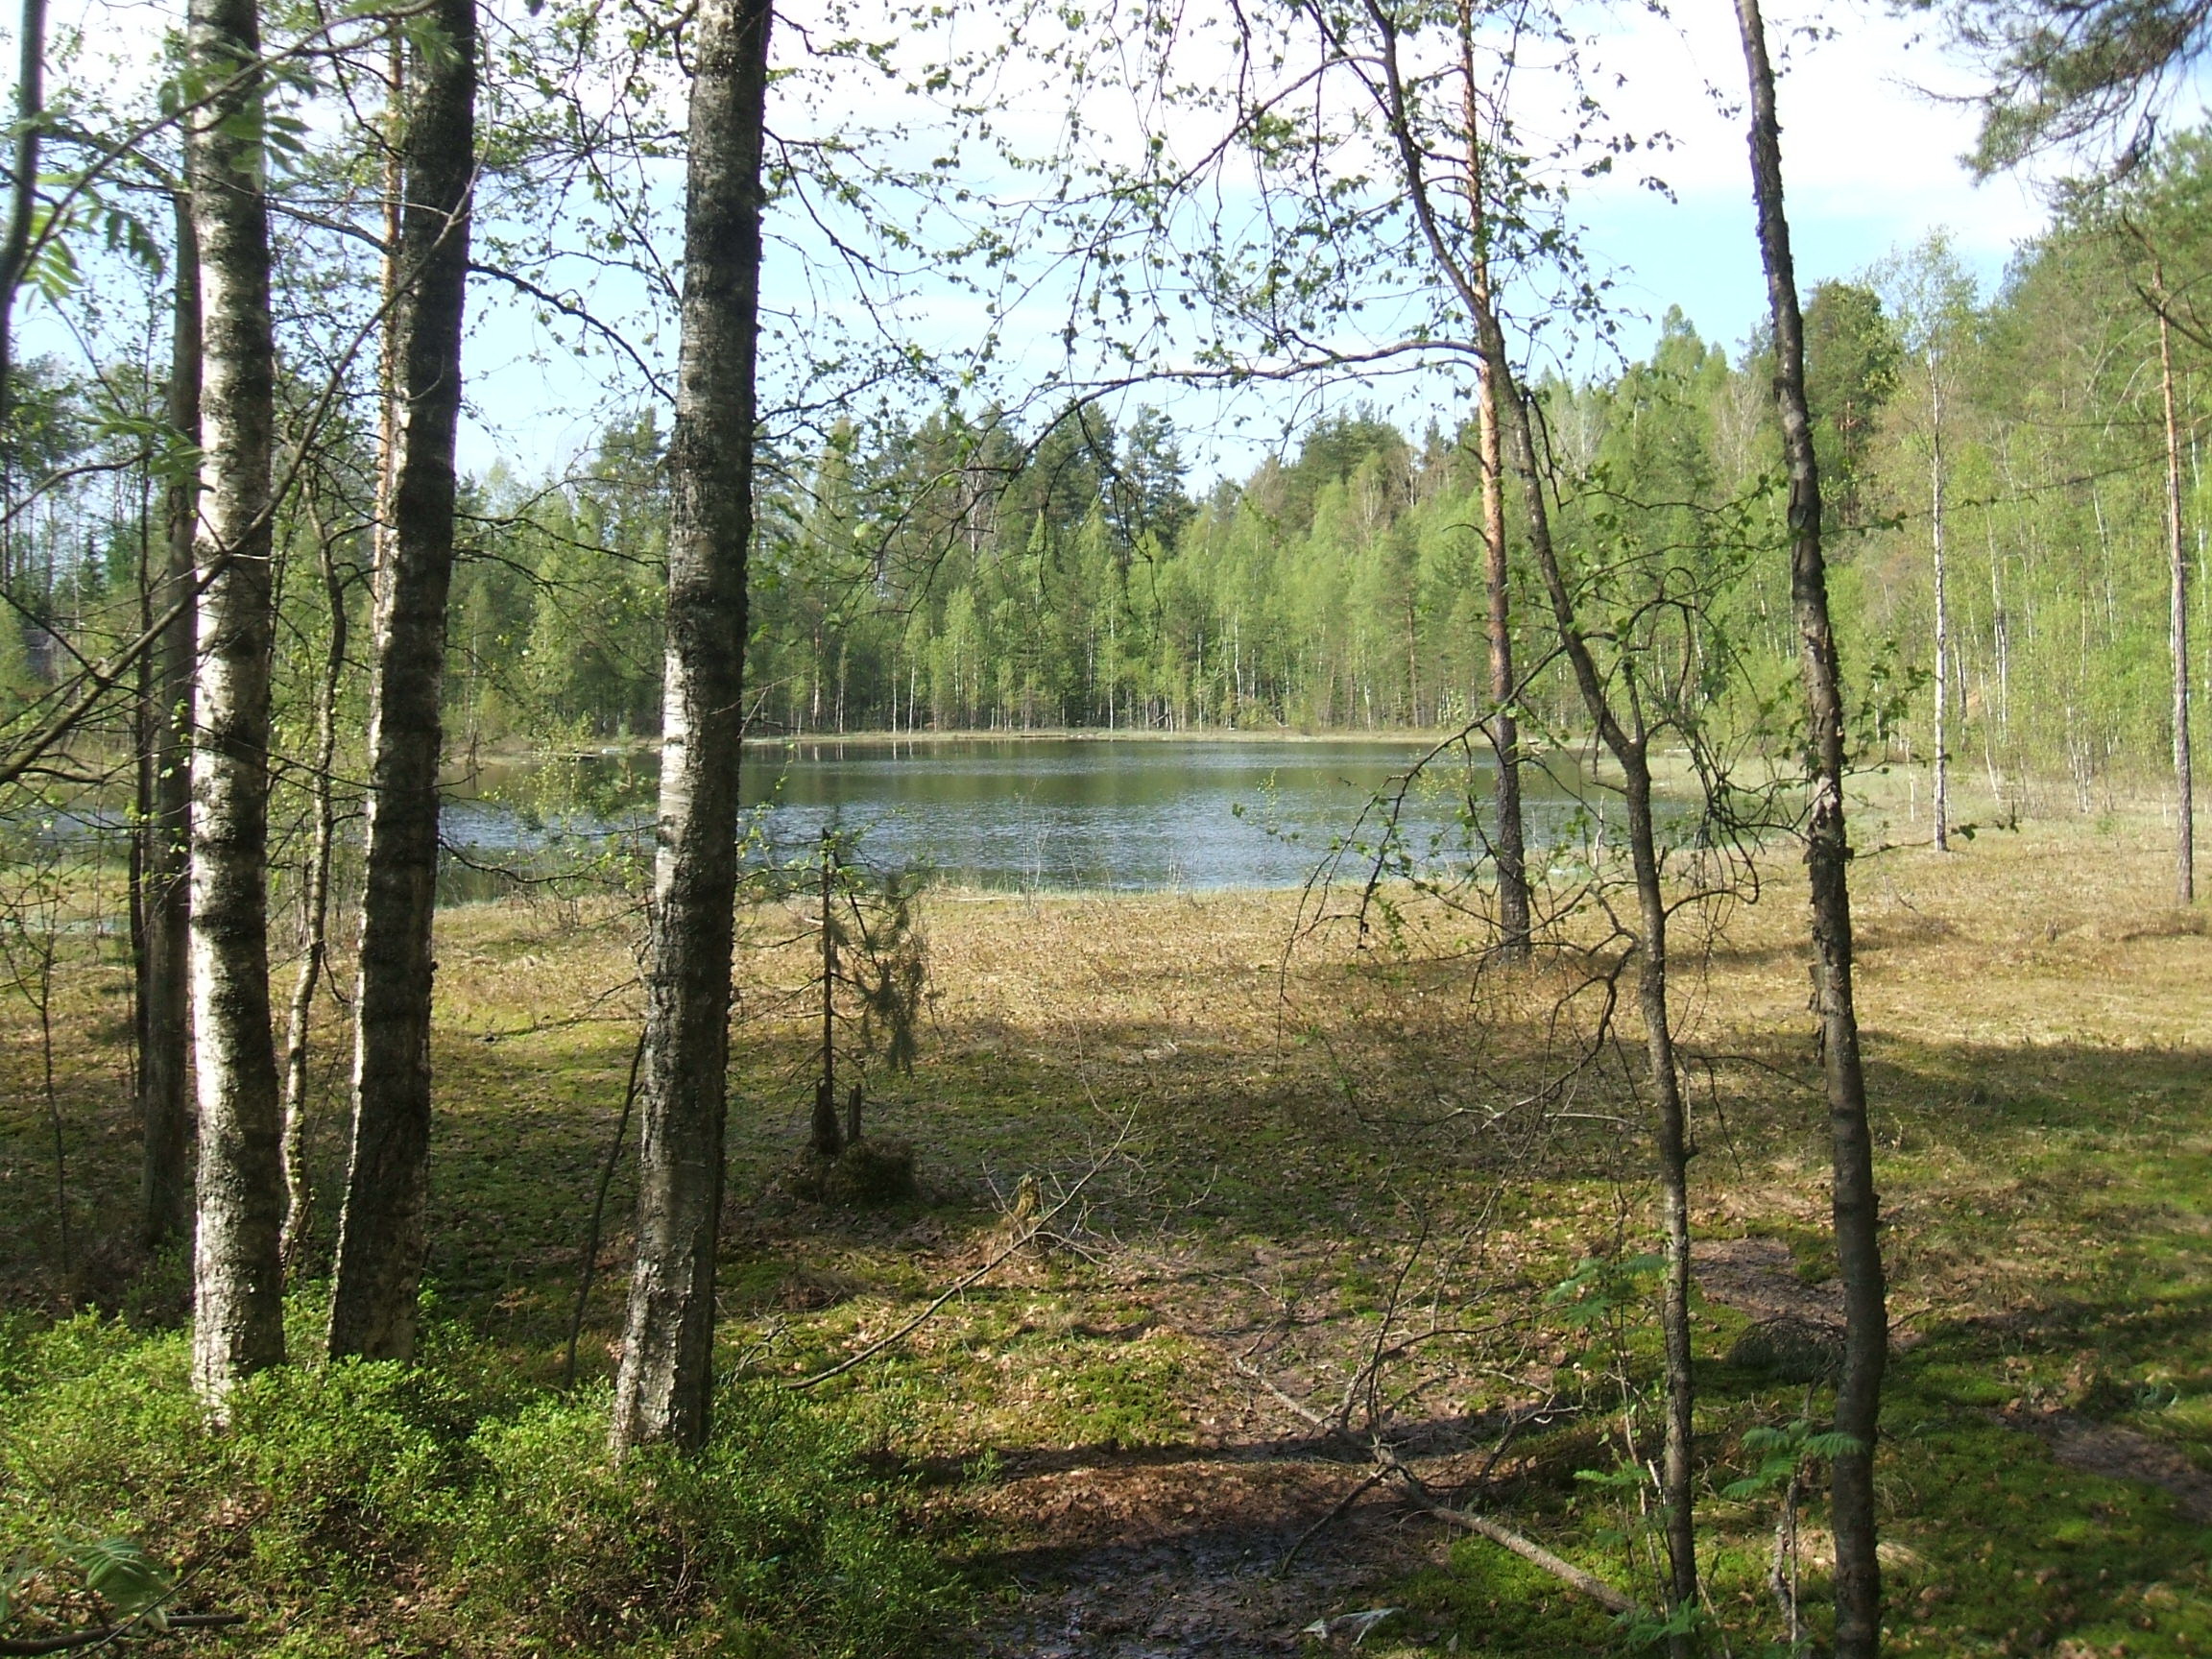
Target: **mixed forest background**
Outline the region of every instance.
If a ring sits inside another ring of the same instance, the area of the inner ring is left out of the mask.
[[[756,735],[1071,729],[1141,732],[1434,730],[1465,726],[1484,704],[1479,483],[1471,411],[1446,406],[1397,423],[1369,402],[1319,419],[1244,479],[1194,479],[1172,420],[1150,405],[1121,416],[1087,400],[1041,420],[988,406],[833,424],[822,441],[773,452],[759,524],[747,675]],[[2212,143],[2175,141],[2127,198],[2063,213],[1985,295],[1939,235],[1807,295],[1810,390],[1832,506],[1839,628],[1863,695],[1869,757],[1905,763],[1933,754],[1933,536],[1939,492],[1948,542],[1954,755],[2003,804],[2063,779],[2079,810],[2164,770],[2170,757],[2166,465],[2154,273],[2203,270]],[[657,733],[668,505],[664,426],[652,409],[613,421],[582,466],[548,477],[518,457],[466,485],[445,723],[456,745],[596,743]],[[1649,356],[1603,377],[1533,388],[1565,491],[1559,535],[1587,563],[1619,556],[1623,542],[1706,565],[1721,605],[1710,621],[1776,682],[1791,673],[1786,571],[1744,555],[1774,532],[1776,439],[1767,345],[1712,343],[1671,311]],[[51,358],[31,363],[7,462],[13,484],[59,478],[0,527],[0,572],[14,622],[0,633],[0,693],[20,706],[138,627],[158,484],[137,444],[161,392],[150,359],[72,374]],[[364,639],[373,434],[340,428],[280,522],[286,569],[278,695],[297,747],[306,742],[330,627],[315,541],[327,540],[357,640]],[[2188,328],[2171,333],[2195,605],[2206,604],[2202,436],[2206,341]],[[1527,698],[1551,732],[1574,730],[1578,707],[1564,664],[1534,675]],[[1525,570],[1519,617],[1539,615]]]

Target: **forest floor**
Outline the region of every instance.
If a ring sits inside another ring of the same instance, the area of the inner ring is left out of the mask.
[[[1374,1462],[1381,1445],[1441,1501],[1498,1518],[1648,1605],[1658,1582],[1644,1468],[1653,1452],[1652,1195],[1633,1024],[1599,1026],[1614,957],[1599,948],[1503,972],[1467,950],[1474,926],[1431,902],[1317,926],[1296,894],[1028,898],[939,894],[926,902],[933,991],[917,1070],[871,1080],[873,1133],[914,1147],[922,1192],[884,1209],[811,1203],[795,1192],[808,1100],[806,945],[793,917],[755,917],[741,970],[721,1323],[725,1367],[792,1384],[853,1357],[974,1278],[918,1329],[805,1395],[851,1431],[918,1532],[959,1568],[977,1611],[947,1652],[1160,1659],[1317,1651],[1523,1655],[1612,1651],[1625,1630],[1561,1581],[1433,1518]],[[2212,1652],[2212,908],[2173,908],[2170,854],[2155,818],[2105,817],[1981,832],[1950,855],[1892,847],[1855,868],[1864,1022],[1895,1334],[1878,1474],[1892,1650],[2069,1657]],[[1770,1577],[1795,1575],[1815,1634],[1826,1564],[1821,1498],[1811,1463],[1793,1551],[1776,1546],[1787,1474],[1747,1432],[1819,1417],[1837,1311],[1826,1237],[1827,1145],[1803,964],[1800,872],[1778,858],[1757,902],[1680,916],[1673,985],[1694,1088],[1701,1555],[1718,1653],[1753,1654],[1788,1638]],[[597,1175],[621,1102],[635,1027],[634,920],[606,902],[538,896],[442,916],[432,1306],[546,1389],[558,1386]],[[54,1031],[76,1261],[59,1280],[52,1133],[36,1023],[12,1005],[0,1069],[0,1291],[13,1308],[86,1300],[154,1325],[180,1312],[181,1264],[138,1262],[116,1234],[135,1183],[114,969],[63,981]],[[587,1379],[606,1375],[621,1311],[630,1192],[626,1159],[613,1181],[580,1356]],[[342,1052],[322,1046],[315,1159],[325,1200],[336,1181]],[[1041,1239],[1009,1250],[1041,1209]]]

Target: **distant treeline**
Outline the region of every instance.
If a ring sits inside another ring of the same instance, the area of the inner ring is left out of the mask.
[[[1440,411],[1415,435],[1371,410],[1324,420],[1285,456],[1196,497],[1171,421],[1150,408],[1122,423],[1079,405],[1036,432],[988,409],[868,429],[843,425],[820,453],[771,455],[753,589],[750,691],[756,731],[1446,728],[1480,712],[1486,681],[1478,467],[1467,409]],[[1948,565],[1953,755],[1999,789],[2026,774],[2070,777],[2083,806],[2116,775],[2162,769],[2169,756],[2165,434],[2156,281],[2205,267],[2212,151],[2195,136],[2173,144],[2127,205],[2069,213],[2018,257],[1995,295],[1980,295],[1940,239],[1807,296],[1812,374],[1846,657],[1867,743],[1900,760],[1927,755],[1932,733],[1933,562],[1939,488]],[[1590,383],[1540,386],[1562,545],[1574,572],[1672,565],[1710,604],[1698,626],[1754,672],[1714,676],[1755,733],[1761,692],[1794,674],[1769,365],[1757,340],[1733,356],[1672,313],[1649,357]],[[650,412],[608,430],[579,476],[528,484],[503,472],[470,485],[451,629],[450,741],[649,735],[658,721],[666,495],[662,427]],[[70,652],[124,630],[154,507],[129,473],[46,493],[35,513],[0,531],[0,571],[24,621],[0,631],[0,683],[33,694]],[[287,510],[285,703],[298,733],[328,624],[312,547],[330,541],[354,607],[366,606],[367,536],[365,435]],[[2179,290],[2167,331],[2186,469],[2182,504],[2188,546],[2203,576],[2205,334]],[[33,374],[10,463],[21,478],[83,459],[75,389]],[[1534,626],[1521,645],[1529,717],[1572,730],[1578,704]]]

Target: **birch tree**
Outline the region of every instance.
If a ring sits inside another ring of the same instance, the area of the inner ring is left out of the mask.
[[[1915,364],[1924,385],[1928,472],[1925,495],[1929,517],[1934,705],[1932,776],[1933,839],[1936,851],[1950,850],[1950,773],[1954,668],[1946,552],[1948,470],[1945,453],[1958,371],[1954,359],[1972,319],[1975,302],[1973,278],[1960,265],[1945,235],[1939,231],[1881,274],[1879,284],[1895,321],[1905,355]]]
[[[329,1330],[330,1354],[406,1359],[414,1349],[418,1282],[423,1255],[431,1104],[432,948],[446,614],[454,550],[455,458],[474,149],[476,19],[474,0],[438,0],[432,30],[417,35],[397,98],[405,104],[395,305],[391,321],[390,508],[374,587],[367,840],[355,1028],[352,1133]]]
[[[764,119],[771,9],[766,0],[703,0],[693,21],[682,328],[670,469],[672,481],[660,810],[642,1068],[637,1242],[611,1432],[617,1453],[650,1442],[698,1447],[710,1430],[714,1282],[722,1198],[748,553],[753,535]]]
[[[271,1028],[266,918],[266,871],[272,615],[272,468],[274,371],[267,205],[263,195],[262,94],[255,0],[193,0],[188,16],[188,70],[217,91],[187,124],[186,148],[203,310],[203,463],[196,564],[203,591],[198,613],[197,741],[192,752],[191,965],[200,1143],[195,1256],[194,1383],[217,1411],[237,1381],[284,1358],[279,1251],[282,1196],[277,1082]]]

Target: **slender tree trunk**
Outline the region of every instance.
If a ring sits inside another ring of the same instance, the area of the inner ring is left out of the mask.
[[[171,476],[166,493],[166,568],[152,606],[158,615],[184,600],[184,608],[156,646],[153,793],[144,871],[145,910],[139,1103],[143,1138],[139,1208],[141,1241],[151,1249],[189,1236],[192,1218],[192,1177],[187,1156],[191,1123],[188,1035],[190,997],[188,854],[196,617],[194,558],[198,505],[198,478],[186,470]],[[174,443],[197,448],[199,444],[202,364],[199,251],[187,196],[175,198],[176,247],[172,353],[167,414]]]
[[[752,535],[763,132],[771,9],[766,0],[702,0],[693,24],[685,278],[677,413],[670,454],[672,492],[660,822],[647,1015],[637,1254],[611,1434],[617,1452],[651,1441],[696,1448],[709,1431],[715,1266],[723,1177],[747,561]]]
[[[1935,709],[1933,800],[1934,844],[1937,851],[1949,851],[1948,772],[1949,637],[1944,535],[1945,529],[1943,420],[1939,355],[1932,349],[1930,356],[1931,398],[1931,492],[1936,705]]]
[[[2182,517],[2181,448],[2177,420],[2171,331],[2166,310],[2162,269],[2157,276],[2162,403],[2167,465],[2166,491],[2167,534],[2170,575],[2170,643],[2173,693],[2173,756],[2177,813],[2176,885],[2177,902],[2184,907],[2194,902],[2194,828],[2188,624],[2188,565]]]
[[[277,1083],[271,1032],[266,926],[266,857],[272,615],[271,511],[274,377],[267,211],[260,181],[261,78],[238,73],[260,55],[255,0],[191,0],[187,59],[210,83],[236,76],[240,84],[191,121],[186,155],[200,255],[204,351],[202,515],[195,551],[203,590],[198,615],[198,733],[192,755],[190,934],[200,1145],[195,1271],[194,1381],[200,1395],[219,1411],[229,1389],[251,1372],[284,1359],[279,1247],[282,1197]]]
[[[1736,0],[1753,110],[1749,144],[1761,242],[1774,326],[1776,396],[1788,467],[1792,585],[1814,776],[1807,841],[1815,1005],[1818,1010],[1832,1150],[1834,1231],[1845,1298],[1845,1355],[1836,1401],[1836,1428],[1854,1443],[1833,1461],[1832,1524],[1835,1541],[1836,1651],[1839,1659],[1866,1659],[1880,1651],[1882,1601],[1873,1469],[1887,1337],[1885,1281],[1878,1236],[1878,1203],[1855,1009],[1848,865],[1851,854],[1844,812],[1844,709],[1821,540],[1821,493],[1805,388],[1804,337],[1786,215],[1774,84],[1758,0]]]
[[[1688,1301],[1689,1259],[1686,1128],[1666,991],[1668,916],[1650,810],[1651,787],[1646,732],[1624,730],[1615,712],[1551,543],[1544,480],[1533,439],[1533,419],[1514,375],[1499,316],[1487,287],[1455,259],[1430,205],[1421,153],[1414,139],[1397,52],[1398,26],[1375,0],[1367,0],[1366,10],[1381,38],[1390,136],[1408,183],[1414,211],[1434,259],[1475,322],[1484,378],[1494,387],[1524,504],[1527,538],[1578,692],[1602,743],[1623,767],[1641,928],[1639,986],[1655,1102],[1667,1266],[1661,1301],[1661,1318],[1667,1356],[1668,1410],[1662,1496],[1670,1558],[1669,1610],[1694,1605],[1697,1596],[1691,1429],[1695,1399]],[[1682,1634],[1670,1642],[1677,1657],[1689,1654],[1692,1638]]]
[[[1665,1360],[1667,1412],[1661,1476],[1663,1520],[1670,1559],[1669,1611],[1695,1605],[1698,1595],[1695,1545],[1694,1428],[1695,1380],[1689,1299],[1691,1279],[1687,1118],[1668,1001],[1669,917],[1655,835],[1647,733],[1623,727],[1609,698],[1549,534],[1549,517],[1527,408],[1514,383],[1495,312],[1486,308],[1479,319],[1485,353],[1499,368],[1507,398],[1513,465],[1522,484],[1530,545],[1577,688],[1599,739],[1623,768],[1629,843],[1640,915],[1638,998],[1657,1117],[1655,1143],[1659,1169],[1665,1261],[1660,1310]],[[1670,1650],[1680,1659],[1692,1652],[1691,1637],[1671,1637]]]
[[[314,1233],[313,1199],[305,1160],[306,1105],[312,1006],[326,958],[328,902],[335,823],[333,777],[336,757],[337,704],[349,638],[345,585],[336,563],[334,540],[318,517],[313,526],[331,625],[318,693],[316,754],[311,782],[314,816],[302,907],[301,953],[291,1000],[283,1063],[282,1149],[287,1202],[280,1249],[287,1271],[297,1273]]]
[[[1485,367],[1478,391],[1478,428],[1485,564],[1490,693],[1493,709],[1488,730],[1496,759],[1496,845],[1500,911],[1500,959],[1509,962],[1526,961],[1530,950],[1531,902],[1527,878],[1517,719],[1511,707],[1517,691],[1514,674],[1498,382]],[[1475,240],[1470,284],[1485,307],[1492,303],[1480,114],[1476,92],[1471,0],[1460,0],[1459,20],[1469,220]]]
[[[819,1073],[810,1127],[811,1151],[823,1158],[835,1158],[842,1151],[845,1140],[839,1128],[835,1086],[834,996],[837,975],[836,932],[833,923],[834,841],[827,828],[822,838],[820,890],[821,959],[822,995],[819,1047]]]
[[[140,652],[134,664],[132,724],[133,756],[132,831],[128,852],[128,894],[129,940],[132,969],[132,1098],[143,1094],[149,980],[154,972],[146,950],[150,895],[148,873],[157,833],[156,823],[157,725],[161,717],[156,698],[155,651]],[[152,528],[153,466],[150,458],[141,462],[138,551],[136,565],[137,632],[142,637],[154,630],[156,590],[166,574],[156,570]]]
[[[19,60],[14,148],[7,227],[0,238],[0,425],[12,414],[13,373],[12,303],[28,271],[34,224],[37,214],[36,185],[40,146],[44,123],[43,79],[47,0],[22,0],[18,22]]]
[[[442,37],[437,51],[418,51],[410,67],[393,362],[397,383],[389,528],[376,573],[364,890],[355,1020],[353,1130],[335,1271],[329,1338],[331,1355],[397,1358],[412,1357],[424,1235],[431,1102],[430,1040],[442,692],[456,498],[455,452],[474,148],[475,0],[439,0],[433,14]]]
[[[1494,709],[1488,726],[1496,761],[1496,851],[1500,902],[1500,959],[1508,963],[1527,960],[1531,941],[1531,899],[1527,876],[1517,719],[1512,707],[1517,692],[1513,665],[1502,459],[1496,390],[1488,372],[1483,373],[1479,397],[1479,434],[1484,530],[1490,694]]]
[[[1656,843],[1647,741],[1640,733],[1633,742],[1614,748],[1623,766],[1630,846],[1639,904],[1639,1006],[1646,1032],[1647,1067],[1653,1086],[1665,1257],[1661,1297],[1667,1410],[1661,1475],[1665,1530],[1671,1573],[1668,1595],[1671,1611],[1695,1604],[1697,1594],[1694,1496],[1694,1428],[1695,1380],[1690,1315],[1691,1265],[1687,1118],[1668,1000],[1668,913]],[[1688,1638],[1673,1639],[1676,1652],[1690,1652]]]

